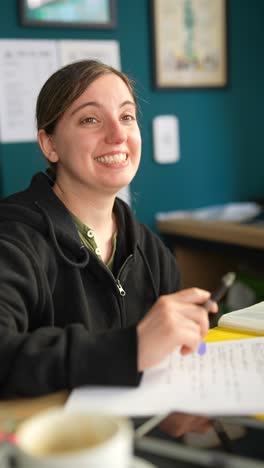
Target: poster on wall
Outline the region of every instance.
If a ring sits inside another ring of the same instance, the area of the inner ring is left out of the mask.
[[[116,24],[116,0],[66,0],[62,1],[54,0],[18,0],[19,14],[22,25],[38,27],[60,27],[108,29],[113,28]]]
[[[187,88],[222,87],[227,84],[227,41],[226,0],[152,0],[153,40],[154,60],[154,80],[156,88]]]

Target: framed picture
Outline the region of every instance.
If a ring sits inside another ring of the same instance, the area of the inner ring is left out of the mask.
[[[154,83],[157,88],[189,88],[212,87],[224,87],[227,83],[227,32],[226,9],[226,0],[151,0],[152,8],[154,51]]]
[[[115,0],[29,0],[18,0],[19,14],[22,25],[40,27],[44,26],[49,27],[93,28],[113,28],[116,24],[116,9]]]

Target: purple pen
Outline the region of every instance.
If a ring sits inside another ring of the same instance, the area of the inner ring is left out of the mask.
[[[222,277],[220,284],[212,293],[210,297],[203,305],[203,306],[209,313],[212,302],[217,302],[224,297],[224,296],[233,284],[237,275],[233,272],[230,272],[228,273]],[[202,355],[206,353],[206,344],[203,340],[199,346],[198,350],[198,354]]]

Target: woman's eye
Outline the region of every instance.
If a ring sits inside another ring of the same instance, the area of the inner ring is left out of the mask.
[[[126,114],[122,116],[122,120],[128,121],[132,121],[135,120],[135,116],[134,116],[130,114]]]
[[[82,118],[81,123],[86,124],[86,123],[90,124],[94,124],[98,122],[98,120],[96,118],[92,117],[87,117],[83,119]]]

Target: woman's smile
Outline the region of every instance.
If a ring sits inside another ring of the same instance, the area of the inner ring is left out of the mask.
[[[124,167],[127,165],[127,161],[128,157],[126,153],[120,152],[122,153],[109,153],[102,156],[99,156],[95,158],[95,160],[103,164],[108,166],[119,167]]]

